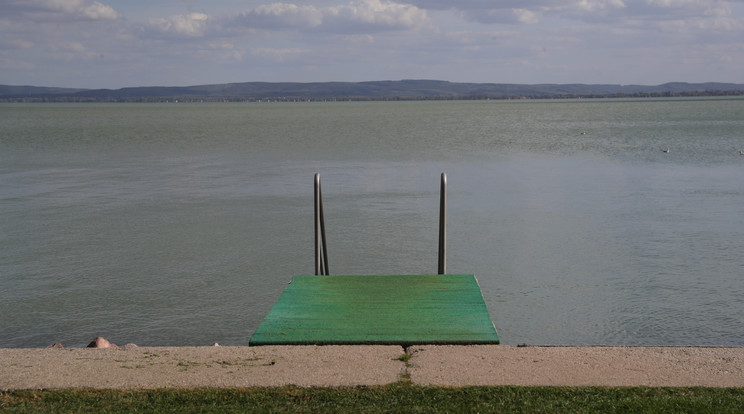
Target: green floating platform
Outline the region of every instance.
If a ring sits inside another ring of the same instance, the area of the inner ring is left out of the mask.
[[[371,276],[296,276],[252,336],[248,345],[357,344],[395,344],[404,346],[418,344],[499,344],[499,339],[474,275],[375,275]]]

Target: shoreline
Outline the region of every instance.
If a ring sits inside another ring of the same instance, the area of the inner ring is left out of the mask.
[[[384,385],[404,380],[416,385],[434,386],[505,385],[538,386],[597,386],[744,387],[744,347],[688,346],[573,346],[551,345],[544,346],[480,345],[417,345],[408,347],[367,345],[253,346],[155,347],[83,348],[0,348],[0,390],[93,388],[104,389],[155,389],[159,388],[299,386],[304,387],[331,387]]]

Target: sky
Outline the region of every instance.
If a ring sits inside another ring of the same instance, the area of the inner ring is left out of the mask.
[[[432,79],[458,82],[535,84],[540,83],[627,84],[655,85],[671,81],[744,83],[744,0],[287,0],[283,2],[257,0],[0,0],[0,84],[112,89],[137,86],[181,86],[241,82],[304,82]]]

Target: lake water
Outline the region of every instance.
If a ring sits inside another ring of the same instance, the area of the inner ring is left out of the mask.
[[[436,272],[439,175],[448,172],[448,273],[475,273],[503,344],[744,345],[744,155],[744,99],[637,100],[167,104],[0,104],[0,347],[43,347],[60,340],[65,346],[84,346],[98,335],[120,344],[159,345],[244,345],[293,276],[313,273],[313,173],[322,174],[331,274],[420,274]]]

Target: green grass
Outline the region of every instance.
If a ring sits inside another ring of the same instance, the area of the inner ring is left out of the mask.
[[[242,412],[253,412],[396,413],[463,412],[608,413],[660,412],[741,413],[744,409],[744,388],[658,388],[636,387],[424,387],[400,383],[376,387],[314,388],[282,387],[248,388],[122,391],[124,390],[73,390],[0,392],[0,413],[68,412],[129,413],[161,412],[165,413]]]

